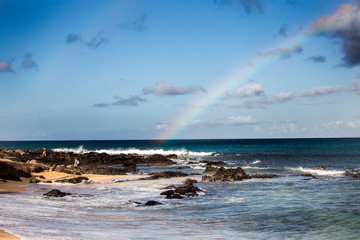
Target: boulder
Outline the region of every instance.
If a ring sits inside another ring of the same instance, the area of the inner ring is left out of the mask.
[[[199,188],[193,185],[193,184],[195,180],[189,179],[192,181],[186,181],[188,184],[177,186],[172,186],[175,188],[161,193],[160,195],[166,195],[166,198],[169,199],[182,199],[185,197],[191,197],[198,196],[198,192],[204,191]]]
[[[202,182],[223,182],[227,181],[231,182],[236,181],[240,181],[244,179],[248,179],[251,178],[250,176],[246,174],[244,170],[240,167],[236,168],[231,168],[227,169],[223,167],[222,167],[217,170],[217,172],[212,176],[203,176],[202,178]]]
[[[73,178],[61,180],[56,180],[55,182],[63,183],[67,183],[76,184],[84,182],[89,182],[90,180],[86,177],[75,177],[77,178]]]
[[[35,183],[35,184],[40,182],[40,180],[35,178],[31,178],[33,179],[30,179],[30,183]]]
[[[182,182],[186,185],[192,185],[198,182],[197,181],[197,180],[189,178],[186,179]]]
[[[56,189],[52,189],[52,190],[44,194],[43,195],[43,196],[52,197],[63,197],[67,195],[72,195],[69,193],[61,192],[60,190]]]
[[[151,155],[145,158],[146,163],[150,166],[167,166],[176,164],[175,162],[162,155],[158,154],[153,154],[155,155]]]
[[[175,194],[175,191],[173,190],[167,190],[169,191],[165,191],[161,193],[159,194],[162,195],[170,196]]]
[[[153,180],[163,178],[167,178],[180,177],[189,176],[186,174],[181,172],[167,171],[163,171],[165,172],[149,173],[150,177],[145,178],[145,180]]]
[[[176,193],[172,195],[168,195],[167,194],[166,199],[183,199],[184,197],[179,194]]]
[[[160,205],[164,205],[161,203],[156,201],[150,200],[151,201],[147,201],[144,205],[145,206],[151,206]]]
[[[0,174],[0,178],[10,180],[21,181],[20,178],[21,177],[30,178],[31,176],[31,171],[29,167],[25,165],[19,163],[9,162],[4,162],[0,161],[0,170],[1,168]]]
[[[211,166],[207,166],[204,172],[205,173],[215,174],[219,169],[218,167]]]

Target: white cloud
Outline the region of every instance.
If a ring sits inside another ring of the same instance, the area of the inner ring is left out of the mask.
[[[316,87],[310,90],[305,90],[301,92],[300,96],[303,97],[316,97],[330,94],[335,93],[341,93],[339,92],[349,93],[357,95],[360,95],[360,85],[357,80],[353,80],[349,85],[345,87],[333,86],[322,86]]]
[[[256,126],[254,127],[254,131],[259,134],[263,134],[278,135],[276,136],[283,135],[290,135],[292,136],[302,132],[306,132],[306,128],[300,128],[297,123],[296,121],[280,121],[275,124],[273,124],[267,127],[260,126]]]
[[[226,119],[210,120],[197,120],[193,123],[197,126],[200,127],[222,126],[237,126],[250,125],[261,124],[262,122],[255,119],[250,116],[231,116]]]
[[[256,97],[262,96],[264,95],[264,91],[262,85],[258,83],[254,82],[251,82],[243,86],[238,86],[235,91],[226,94],[225,98],[236,98],[253,97],[258,96]]]
[[[174,85],[170,83],[165,83],[167,82],[160,80],[162,81],[157,82],[156,86],[154,87],[147,87],[143,88],[143,94],[150,94],[169,95],[180,95],[196,93],[196,92],[201,91],[205,92],[205,91],[202,87],[197,85],[197,86],[192,85],[192,86],[183,87],[178,85]]]
[[[332,121],[330,122],[322,123],[320,126],[321,128],[329,130],[339,130],[358,129],[360,128],[360,124],[352,121],[346,121],[348,122],[340,121]]]
[[[293,99],[294,97],[293,93],[292,92],[288,92],[286,93],[282,91],[277,95],[275,95],[273,96],[274,100],[282,102],[284,101],[288,101]]]
[[[98,103],[93,105],[93,107],[100,108],[102,108],[112,106],[138,106],[139,103],[145,102],[147,101],[146,98],[142,98],[138,96],[134,95],[131,95],[127,98],[115,97],[116,101],[112,103]]]
[[[305,90],[301,92],[301,96],[304,97],[315,97],[329,94],[341,92],[344,90],[341,87],[337,86],[318,86],[320,87],[316,87],[310,90]]]
[[[160,123],[155,126],[155,130],[162,131],[168,131],[169,129],[169,125],[165,123]]]

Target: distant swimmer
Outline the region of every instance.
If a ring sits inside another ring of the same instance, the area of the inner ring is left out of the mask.
[[[75,158],[74,166],[78,166],[79,165],[79,161],[76,159]]]
[[[42,157],[46,157],[46,153],[47,149],[48,148],[44,147],[41,149],[43,150]]]

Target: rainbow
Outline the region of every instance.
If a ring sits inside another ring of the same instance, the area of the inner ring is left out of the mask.
[[[181,133],[194,123],[197,119],[209,109],[209,106],[215,103],[220,99],[224,97],[227,91],[234,88],[238,84],[248,81],[255,74],[262,71],[278,59],[279,54],[286,54],[286,53],[294,50],[293,46],[286,48],[274,48],[278,50],[276,54],[261,55],[257,54],[256,57],[250,58],[245,64],[241,64],[240,66],[221,78],[203,95],[198,98],[194,105],[199,107],[191,107],[186,109],[174,118],[167,131],[163,131],[160,135],[156,136],[156,139],[166,140],[177,139]]]
[[[302,50],[301,46],[308,40],[317,35],[332,31],[351,25],[351,22],[357,19],[359,14],[357,7],[351,4],[343,4],[338,7],[333,15],[329,16],[323,16],[312,23],[306,32],[299,33],[280,42],[278,42],[268,48],[273,50],[268,51],[261,54],[257,53],[250,57],[249,60],[241,64],[232,71],[218,80],[210,89],[207,94],[200,96],[197,100],[194,105],[203,107],[191,107],[186,109],[174,118],[167,130],[162,132],[156,136],[156,139],[167,140],[179,138],[180,134],[186,130],[190,126],[204,113],[209,109],[209,105],[213,104],[219,100],[229,89],[233,89],[238,84],[246,82],[254,75],[270,65],[278,62],[279,56],[284,56],[293,52],[301,52]]]

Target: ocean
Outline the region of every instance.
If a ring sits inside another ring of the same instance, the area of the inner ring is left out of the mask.
[[[26,192],[0,195],[0,228],[27,239],[189,239],[360,239],[360,178],[354,178],[353,173],[360,173],[360,138],[338,139],[293,139],[191,140],[148,141],[144,140],[122,141],[44,141],[0,142],[0,148],[41,150],[43,146],[55,151],[72,151],[78,153],[94,151],[112,154],[133,153],[145,155],[154,154],[176,154],[182,157],[176,160],[177,164],[173,166],[160,166],[156,167],[138,166],[144,176],[149,172],[170,170],[184,172],[200,182],[195,185],[204,191],[198,196],[181,199],[166,199],[161,194],[166,186],[181,184],[182,179],[177,178],[146,181],[128,181],[117,183],[109,182],[73,185],[65,184],[36,184],[28,186]],[[249,174],[262,173],[277,174],[278,178],[264,179],[250,179],[234,182],[200,183],[206,165],[200,160],[217,161],[225,161],[228,167],[241,167]],[[73,194],[62,198],[44,198],[43,193],[55,188]],[[138,205],[134,202],[144,202],[154,200],[165,204],[149,207]],[[326,169],[314,170],[310,168],[324,165]],[[311,173],[315,178],[301,176],[305,173]]]

